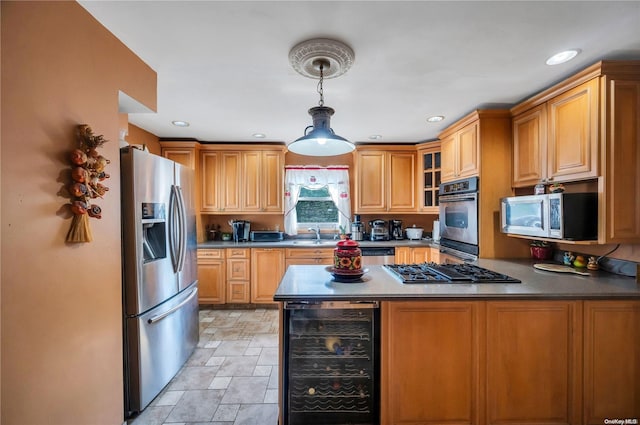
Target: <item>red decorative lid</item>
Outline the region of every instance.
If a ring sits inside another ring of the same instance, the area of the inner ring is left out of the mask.
[[[357,241],[347,238],[348,239],[341,240],[337,243],[337,247],[340,248],[349,249],[353,249],[359,247],[359,245]]]

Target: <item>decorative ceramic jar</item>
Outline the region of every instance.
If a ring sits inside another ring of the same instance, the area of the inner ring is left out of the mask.
[[[362,254],[357,241],[347,238],[338,242],[336,247],[334,250],[334,266],[333,273],[339,275],[353,276],[362,275]]]

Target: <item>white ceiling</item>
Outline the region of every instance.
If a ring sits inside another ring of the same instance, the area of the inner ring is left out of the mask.
[[[289,64],[288,51],[299,42],[316,37],[333,38],[349,44],[356,54],[353,66],[345,75],[324,81],[325,105],[337,110],[330,123],[337,134],[354,142],[370,142],[369,135],[382,134],[381,143],[413,143],[437,138],[439,132],[469,112],[480,107],[512,105],[601,59],[640,59],[640,1],[470,1],[93,1],[79,1],[82,6],[158,73],[158,113],[131,113],[128,121],[162,138],[193,138],[201,141],[257,142],[252,133],[266,133],[265,141],[290,142],[301,136],[312,120],[306,110],[318,104],[317,81],[298,74]],[[555,52],[576,47],[582,51],[573,61],[550,68],[544,61]],[[425,122],[430,115],[445,115],[445,121],[433,124]],[[190,128],[174,127],[171,120],[190,121]]]

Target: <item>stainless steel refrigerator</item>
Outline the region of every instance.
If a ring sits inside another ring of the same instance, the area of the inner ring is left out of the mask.
[[[131,147],[121,148],[123,273],[124,349],[125,416],[130,416],[143,410],[160,392],[175,375],[192,353],[199,339],[194,188],[194,171],[165,158]]]

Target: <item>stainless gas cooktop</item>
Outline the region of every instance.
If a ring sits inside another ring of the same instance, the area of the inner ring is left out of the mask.
[[[463,283],[467,284],[494,283],[521,283],[521,281],[512,277],[470,264],[451,264],[422,263],[418,264],[390,264],[383,266],[392,274],[398,278],[404,283]]]

